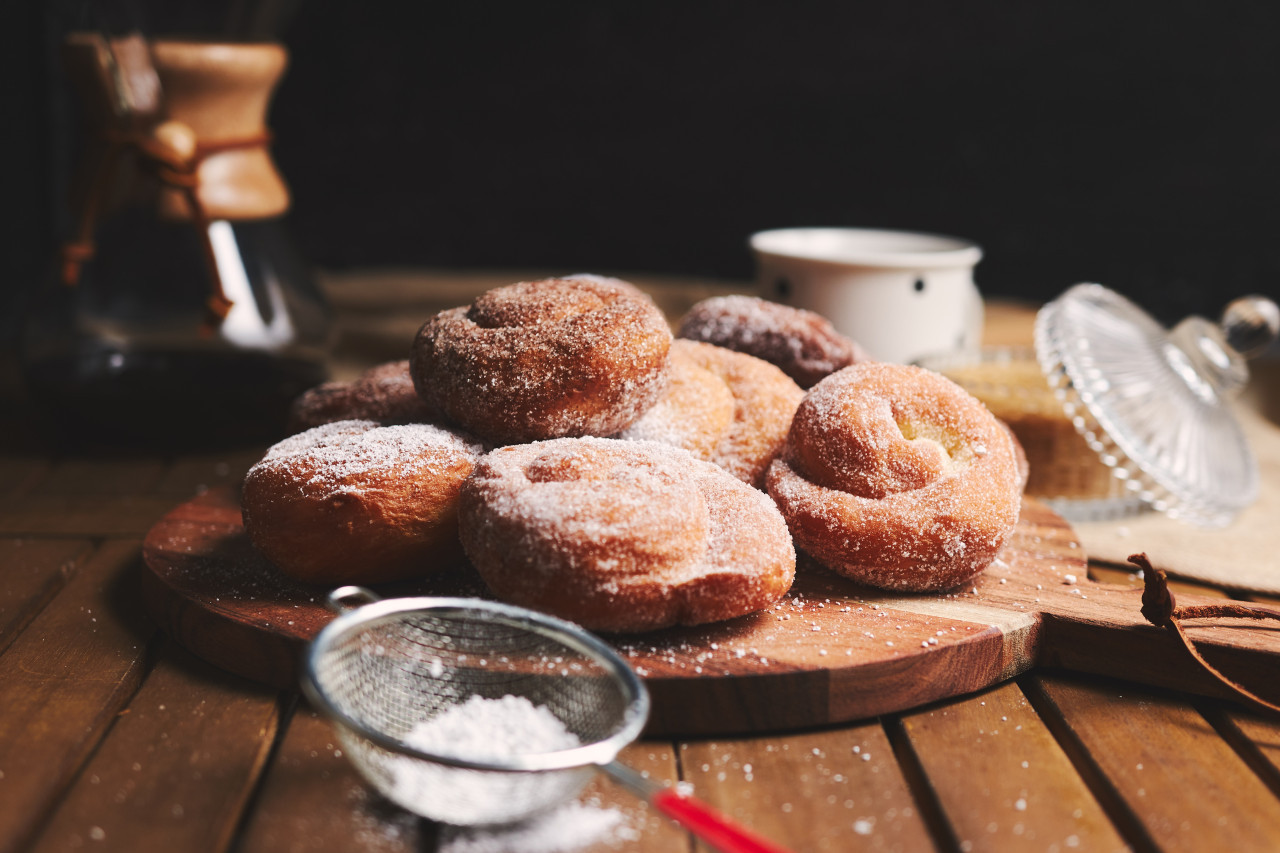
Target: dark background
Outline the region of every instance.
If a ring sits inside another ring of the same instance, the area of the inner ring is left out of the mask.
[[[1249,292],[1280,296],[1280,111],[1280,5],[1269,0],[1211,2],[769,2],[305,3],[258,9],[293,56],[270,116],[277,160],[296,197],[291,223],[303,251],[321,267],[433,266],[671,273],[747,279],[753,270],[746,237],[755,230],[794,225],[843,225],[916,229],[968,236],[986,249],[976,275],[983,293],[1044,300],[1079,280],[1097,280],[1128,294],[1169,323],[1188,313],[1216,314],[1229,298]],[[74,110],[63,92],[52,49],[78,7],[25,1],[8,12],[11,54],[6,59],[13,194],[20,221],[5,227],[2,335],[15,327],[23,293],[39,278],[54,244]],[[186,1],[141,11],[152,31],[200,30],[217,35],[242,7]]]

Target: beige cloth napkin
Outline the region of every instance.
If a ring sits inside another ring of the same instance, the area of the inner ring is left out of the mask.
[[[1259,464],[1261,480],[1259,498],[1226,528],[1203,528],[1174,520],[1154,511],[1110,522],[1077,522],[1072,525],[1091,560],[1124,565],[1131,553],[1146,552],[1153,565],[1180,576],[1240,590],[1280,595],[1280,427],[1252,405],[1239,405],[1237,413]]]

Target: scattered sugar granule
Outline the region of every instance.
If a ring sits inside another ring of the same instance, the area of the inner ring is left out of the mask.
[[[579,802],[572,802],[527,822],[499,828],[445,828],[439,853],[568,853],[602,844],[639,840],[639,832],[629,825],[623,812],[615,807],[608,808]]]
[[[1077,579],[1076,575],[1072,574],[1065,574],[1063,580],[1063,582],[1068,585],[1072,585],[1077,583]]]

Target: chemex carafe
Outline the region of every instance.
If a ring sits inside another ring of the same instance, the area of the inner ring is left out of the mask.
[[[324,379],[329,319],[323,296],[286,235],[283,221],[291,197],[270,155],[266,110],[288,60],[285,48],[272,42],[225,43],[109,36],[86,32],[69,34],[63,46],[64,66],[82,104],[81,166],[73,184],[69,229],[50,277],[34,299],[23,329],[22,360],[28,395],[59,424],[73,431],[139,439],[213,442],[279,436],[292,398]]]

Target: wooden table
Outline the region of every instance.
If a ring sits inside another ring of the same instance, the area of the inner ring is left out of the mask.
[[[162,635],[142,611],[137,590],[141,539],[159,516],[203,488],[236,482],[263,448],[167,456],[102,451],[70,454],[45,446],[20,407],[6,404],[0,439],[0,850],[412,851],[441,849],[448,834],[381,801],[359,780],[340,753],[331,728],[291,691],[275,692],[213,669]],[[830,728],[743,738],[643,741],[626,750],[622,760],[666,782],[687,781],[703,799],[793,850],[1280,850],[1280,724],[1223,702],[1040,669],[979,694]],[[390,276],[365,278],[358,292],[350,276],[330,281],[341,332],[334,361],[339,375],[388,356],[434,303],[456,304],[457,293],[490,282],[483,276]],[[694,850],[686,835],[609,783],[598,780],[586,795],[624,812],[629,830],[604,850],[659,851]],[[725,286],[721,283],[645,281],[670,311]],[[1014,338],[1025,332],[1026,311],[1002,307],[992,313],[992,336]],[[1097,565],[1091,570],[1110,581],[1135,582],[1124,573]],[[1226,596],[1201,584],[1198,592]]]

